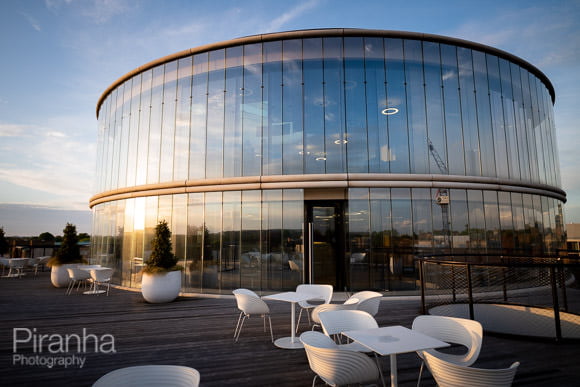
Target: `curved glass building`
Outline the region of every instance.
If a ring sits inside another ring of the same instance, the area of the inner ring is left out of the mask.
[[[97,104],[98,132],[97,194],[89,201],[94,213],[92,256],[116,269],[116,283],[138,288],[140,258],[148,259],[155,224],[164,218],[171,225],[174,251],[185,267],[183,284],[185,292],[226,293],[240,286],[264,291],[290,289],[301,283],[331,283],[338,289],[414,290],[417,286],[416,255],[442,253],[549,254],[564,246],[562,206],[567,197],[561,187],[553,113],[554,89],[547,77],[532,64],[501,50],[468,41],[434,35],[392,31],[347,29],[321,29],[257,35],[189,49],[146,64],[121,77],[104,92]]]

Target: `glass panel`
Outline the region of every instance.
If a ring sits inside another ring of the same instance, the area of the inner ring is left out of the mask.
[[[389,144],[388,157],[390,161],[390,173],[410,173],[409,158],[409,144],[407,122],[406,90],[405,81],[402,39],[385,39],[385,45],[387,80],[387,108],[385,112],[393,113],[388,115]]]
[[[389,172],[387,116],[381,113],[387,106],[385,82],[386,82],[385,74],[384,51],[383,39],[379,38],[371,38],[367,37],[364,41],[365,57],[365,73],[366,87],[365,89],[367,101],[366,105],[367,119],[368,143],[369,172],[376,173],[385,173]]]
[[[511,196],[509,192],[502,192],[498,192],[499,216],[501,231],[501,247],[503,252],[509,254],[514,254],[515,245],[514,224],[512,213],[512,209]]]
[[[241,226],[241,191],[223,192],[222,244],[220,266],[220,287],[223,292],[225,289],[232,290],[240,287],[240,248]]]
[[[478,126],[477,122],[475,92],[472,57],[472,51],[466,48],[458,47],[457,50],[461,104],[462,121],[465,152],[466,175],[481,176],[481,169]]]
[[[393,275],[391,262],[393,254],[391,214],[390,188],[370,188],[370,214],[371,242],[370,273],[370,288],[391,290],[391,275]]]
[[[297,275],[295,271],[289,271],[290,267],[288,261],[291,259],[298,263],[299,267],[304,267],[303,247],[304,233],[303,229],[304,221],[304,196],[302,190],[297,189],[295,190],[283,190],[283,203],[282,212],[283,216],[282,249],[282,258],[280,263],[283,289],[291,290],[296,288],[297,285],[304,282],[302,277]],[[271,258],[275,266],[278,258],[273,255]],[[300,262],[302,262],[302,266],[300,266]]]
[[[130,123],[128,136],[127,163],[127,171],[126,186],[130,187],[135,185],[136,177],[136,171],[139,137],[139,128],[141,89],[141,74],[139,74],[132,78],[132,87],[129,119]]]
[[[451,239],[451,244],[454,254],[466,254],[470,243],[469,236],[469,223],[466,190],[453,189],[449,191],[450,201],[449,207],[450,213]]]
[[[326,173],[340,173],[346,171],[346,157],[345,148],[342,144],[346,141],[345,135],[344,98],[344,80],[342,46],[342,39],[338,38],[323,38],[324,64],[324,106],[326,153]]]
[[[368,154],[367,131],[366,113],[367,105],[365,90],[364,51],[363,38],[353,37],[354,38],[344,37],[344,44],[345,76],[346,126],[347,154],[348,172],[354,173],[357,172],[361,173],[368,172]]]
[[[445,137],[444,115],[441,70],[441,62],[440,57],[439,44],[430,42],[424,42],[423,47],[424,63],[426,100],[428,101],[426,108],[429,148],[430,152],[429,156],[430,164],[429,172],[433,174],[448,174],[447,159],[447,151]]]
[[[491,114],[487,68],[485,54],[478,51],[472,51],[474,72],[477,110],[477,115],[479,127],[480,144],[482,171],[482,176],[496,177],[496,169],[494,157],[490,157],[494,154],[494,141]]]
[[[527,137],[527,144],[526,144],[529,154],[530,181],[535,182],[539,182],[538,166],[537,162],[538,158],[536,147],[536,143],[533,122],[532,105],[529,82],[529,75],[528,71],[521,69],[520,73],[521,79],[523,102],[523,107],[522,105],[525,129]]]
[[[392,208],[392,213],[393,245],[395,247],[390,265],[390,270],[392,274],[391,281],[393,288],[400,289],[415,289],[415,274],[416,276],[413,248],[412,219],[411,197],[409,188],[391,188]]]
[[[501,79],[501,85],[503,101],[503,107],[505,123],[506,141],[508,162],[509,168],[509,178],[520,180],[519,155],[520,151],[518,147],[517,135],[515,123],[514,100],[512,89],[511,74],[509,62],[503,59],[499,59]]]
[[[160,169],[160,175],[159,182],[172,181],[173,175],[174,146],[175,140],[175,118],[177,79],[177,62],[173,61],[165,64],[165,78],[163,95],[162,122],[161,150]]]
[[[192,193],[188,195],[188,202],[187,217],[188,221],[187,228],[187,256],[186,279],[185,287],[194,292],[200,292],[202,283],[203,252],[204,240],[207,236],[208,232],[204,222],[204,193]]]
[[[494,191],[483,191],[484,203],[486,232],[487,246],[488,252],[495,253],[501,253],[501,234],[498,204],[498,192]]]
[[[502,97],[501,82],[500,78],[498,57],[486,54],[489,80],[490,97],[492,121],[494,137],[494,145],[497,176],[501,178],[509,178],[509,174],[506,144],[506,135],[504,125],[504,119]]]
[[[149,134],[148,165],[147,170],[147,183],[159,183],[159,178],[160,157],[161,141],[162,115],[163,87],[164,65],[153,68],[151,107]]]
[[[425,93],[422,61],[423,63],[421,42],[413,40],[404,40],[405,69],[405,73],[407,89],[407,118],[409,126],[410,169],[411,173],[429,173],[428,141],[426,124],[425,101]]]
[[[187,215],[187,194],[180,194],[178,195],[173,195],[172,220],[171,226],[173,250],[175,255],[178,260],[178,264],[185,268],[187,264],[186,257],[186,245],[187,223],[188,222]]]
[[[189,142],[190,147],[189,152],[189,179],[201,179],[205,177],[206,154],[206,127],[208,94],[208,53],[194,55],[193,60],[192,95],[191,118],[191,130]]]
[[[263,47],[264,59],[263,71],[264,77],[263,99],[264,123],[264,132],[263,169],[262,173],[265,175],[282,175],[282,80],[282,51],[281,42],[272,42],[264,43]]]
[[[264,288],[269,289],[282,289],[282,282],[280,264],[276,265],[275,262],[278,261],[281,263],[282,243],[282,190],[263,190],[262,217],[262,258],[261,262],[262,282]]]
[[[518,255],[524,254],[526,250],[527,239],[525,229],[524,214],[524,210],[522,202],[522,194],[518,193],[511,193],[512,212],[515,237],[515,253]]]
[[[433,253],[433,226],[432,222],[433,218],[431,211],[432,207],[431,189],[416,188],[412,188],[413,232],[413,243],[415,250],[415,252],[421,255]]]
[[[303,43],[304,59],[303,67],[304,81],[304,146],[305,152],[304,156],[305,168],[305,173],[325,173],[326,155],[325,146],[324,123],[324,101],[322,51],[322,39],[305,39]],[[344,146],[339,143],[334,146]]]
[[[485,251],[486,247],[486,230],[482,191],[469,190],[467,191],[469,214],[469,221],[468,225],[469,229],[469,235],[468,246],[471,253],[480,253]]]
[[[370,232],[370,219],[369,190],[366,188],[359,188],[355,189],[349,189],[348,198],[348,213],[346,218],[348,234],[347,258],[349,255],[350,273],[350,290],[357,290],[368,289],[370,281],[371,270],[370,269],[370,251],[371,247]]]
[[[151,108],[151,95],[152,69],[143,73],[142,74],[142,81],[141,104],[139,115],[139,127],[137,161],[136,172],[136,185],[144,185],[147,181],[148,152],[149,142],[149,132]]]
[[[283,84],[282,91],[283,95],[282,116],[282,122],[278,123],[282,126],[282,154],[283,174],[299,174],[303,173],[303,117],[302,108],[303,104],[302,77],[302,40],[283,40]]]
[[[225,50],[210,51],[208,64],[209,74],[208,84],[207,129],[206,148],[207,153],[206,166],[206,178],[214,178],[223,176],[223,149],[224,127],[224,99],[225,75],[224,68]]]
[[[261,272],[262,256],[260,250],[261,210],[261,191],[242,191],[242,199],[241,218],[242,222],[240,268],[241,287],[257,290],[261,288],[260,276]]]
[[[247,176],[256,176],[261,175],[262,122],[265,109],[262,103],[262,44],[248,45],[244,47],[244,67],[243,71],[244,81],[243,88],[242,123],[243,131],[242,137],[243,147],[243,166],[242,175]]]
[[[222,225],[222,192],[205,193],[205,208],[204,213],[205,217],[204,242],[202,285],[202,291],[212,293],[218,292],[221,279],[219,273],[219,266],[221,259],[220,255],[221,249]]]
[[[176,117],[174,162],[173,167],[174,169],[173,180],[188,180],[189,155],[190,125],[191,108],[192,60],[191,56],[179,60],[178,67]]]
[[[223,177],[242,176],[242,171],[242,104],[244,92],[243,77],[243,69],[242,65],[243,57],[242,46],[226,48],[226,73],[225,106],[224,139],[223,138],[224,155],[224,168]]]
[[[511,76],[513,88],[516,132],[517,136],[519,155],[519,162],[521,177],[522,181],[530,181],[530,175],[529,156],[526,127],[521,82],[519,65],[511,64]]]
[[[442,75],[443,85],[445,118],[445,126],[446,130],[448,162],[447,167],[450,174],[465,175],[465,170],[463,138],[460,111],[460,103],[458,91],[459,86],[457,62],[456,47],[442,44],[441,49]]]

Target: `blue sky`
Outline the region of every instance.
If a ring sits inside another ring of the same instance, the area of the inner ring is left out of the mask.
[[[564,188],[567,192],[566,222],[580,222],[580,142],[576,117],[580,100],[580,0],[544,1],[495,1],[408,1],[404,2],[333,0],[274,1],[246,0],[242,1],[70,0],[2,0],[0,4],[0,49],[2,60],[0,67],[0,227],[4,227],[7,235],[37,235],[45,231],[60,235],[67,222],[75,223],[79,232],[91,232],[91,214],[87,202],[93,194],[96,150],[96,130],[95,105],[102,92],[120,76],[154,59],[195,46],[255,34],[301,29],[342,27],[414,31],[451,36],[490,45],[514,54],[532,63],[548,76],[556,89],[555,116]]]

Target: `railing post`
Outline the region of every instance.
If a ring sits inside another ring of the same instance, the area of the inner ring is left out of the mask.
[[[561,342],[562,337],[561,330],[559,310],[559,305],[557,291],[558,291],[557,286],[555,269],[555,265],[550,265],[550,272],[552,292],[553,302],[554,315],[554,319],[556,331],[556,340]]]
[[[426,314],[425,293],[425,289],[424,268],[424,264],[423,259],[419,259],[419,272],[421,288],[421,312],[424,316]]]
[[[468,291],[469,311],[469,318],[474,321],[474,316],[473,295],[472,287],[471,270],[471,265],[467,263],[467,279]]]

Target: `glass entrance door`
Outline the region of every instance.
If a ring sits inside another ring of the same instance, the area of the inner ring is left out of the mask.
[[[345,283],[344,252],[345,252],[344,241],[343,210],[344,206],[342,201],[313,201],[306,204],[308,226],[309,250],[308,265],[310,272],[307,278],[310,278],[311,283],[326,284],[331,284],[337,289],[342,289]]]

